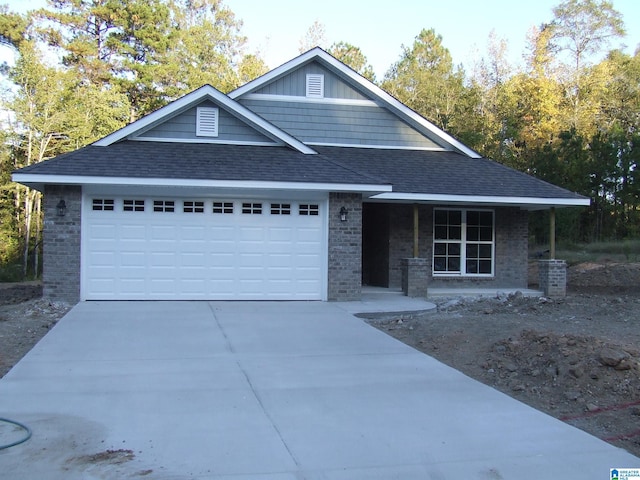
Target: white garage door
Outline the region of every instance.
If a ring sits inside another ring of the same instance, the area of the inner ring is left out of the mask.
[[[322,300],[325,282],[326,244],[324,202],[273,200],[153,198],[87,196],[83,207],[82,284],[82,297],[89,300],[126,299],[226,300],[231,299],[262,300]]]

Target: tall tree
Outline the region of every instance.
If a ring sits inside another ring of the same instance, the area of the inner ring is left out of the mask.
[[[461,138],[484,155],[505,163],[510,163],[507,150],[510,145],[511,134],[509,130],[508,93],[508,83],[513,69],[508,60],[508,49],[506,40],[499,38],[493,30],[489,35],[487,47],[487,55],[476,62],[472,75],[468,82],[465,95],[467,105],[464,114],[466,119],[464,123],[465,129],[459,133]]]
[[[403,45],[401,57],[386,74],[382,85],[384,89],[443,129],[451,129],[453,133],[462,128],[462,119],[459,115],[460,101],[464,91],[464,73],[461,67],[454,68],[452,58],[448,49],[443,46],[441,37],[432,29],[424,29],[419,34],[410,48]]]
[[[242,22],[236,19],[234,13],[219,0],[174,0],[171,7],[175,30],[175,35],[165,55],[161,60],[164,65],[162,83],[166,85],[165,89],[173,98],[206,84],[210,84],[223,92],[227,92],[237,87],[242,83],[266,72],[266,66],[259,56],[254,54],[246,55],[242,52],[247,39],[240,34]]]
[[[313,48],[318,47],[324,48],[324,47],[327,42],[326,38],[325,25],[318,20],[315,20],[313,24],[309,28],[299,42],[299,53],[303,53]]]
[[[553,32],[551,43],[557,52],[566,52],[569,56],[566,74],[564,80],[567,100],[570,107],[570,127],[584,133],[585,125],[589,124],[588,115],[591,107],[587,100],[589,92],[599,81],[598,77],[587,80],[592,56],[601,52],[604,47],[608,45],[611,40],[624,36],[625,30],[621,14],[613,8],[613,4],[606,0],[566,0],[553,9],[554,19],[551,26]],[[583,118],[583,114],[587,115],[587,119]]]
[[[375,82],[375,74],[372,67],[368,62],[367,58],[363,53],[360,48],[345,42],[337,42],[330,47],[328,51],[330,54],[372,82]]]

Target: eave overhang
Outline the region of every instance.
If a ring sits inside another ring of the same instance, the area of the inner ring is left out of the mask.
[[[423,194],[393,192],[389,193],[382,193],[368,197],[367,201],[397,203],[416,203],[460,206],[467,205],[493,207],[502,206],[518,207],[525,210],[543,210],[551,208],[586,206],[590,206],[590,199],[585,197],[573,198],[522,197],[490,196],[458,195],[428,194]]]
[[[45,184],[95,186],[100,185],[142,187],[164,187],[203,188],[217,190],[231,190],[248,191],[261,190],[325,192],[356,192],[368,196],[391,192],[392,185],[376,184],[325,183],[304,182],[291,182],[244,180],[212,180],[169,178],[143,178],[121,177],[87,176],[40,175],[15,173],[11,176],[13,181],[43,192]]]

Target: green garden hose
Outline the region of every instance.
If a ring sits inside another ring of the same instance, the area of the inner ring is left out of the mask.
[[[16,441],[9,444],[4,445],[0,445],[0,450],[7,449],[25,442],[32,437],[32,432],[30,428],[23,424],[19,422],[12,420],[0,417],[0,422],[8,423],[16,426],[22,429],[26,432],[26,435],[22,438]]]

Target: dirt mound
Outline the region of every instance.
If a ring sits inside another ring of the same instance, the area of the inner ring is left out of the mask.
[[[640,263],[623,263],[609,262],[601,263],[585,262],[570,266],[567,270],[567,282],[570,289],[584,291],[590,291],[605,290],[606,292],[627,291],[640,288]]]

